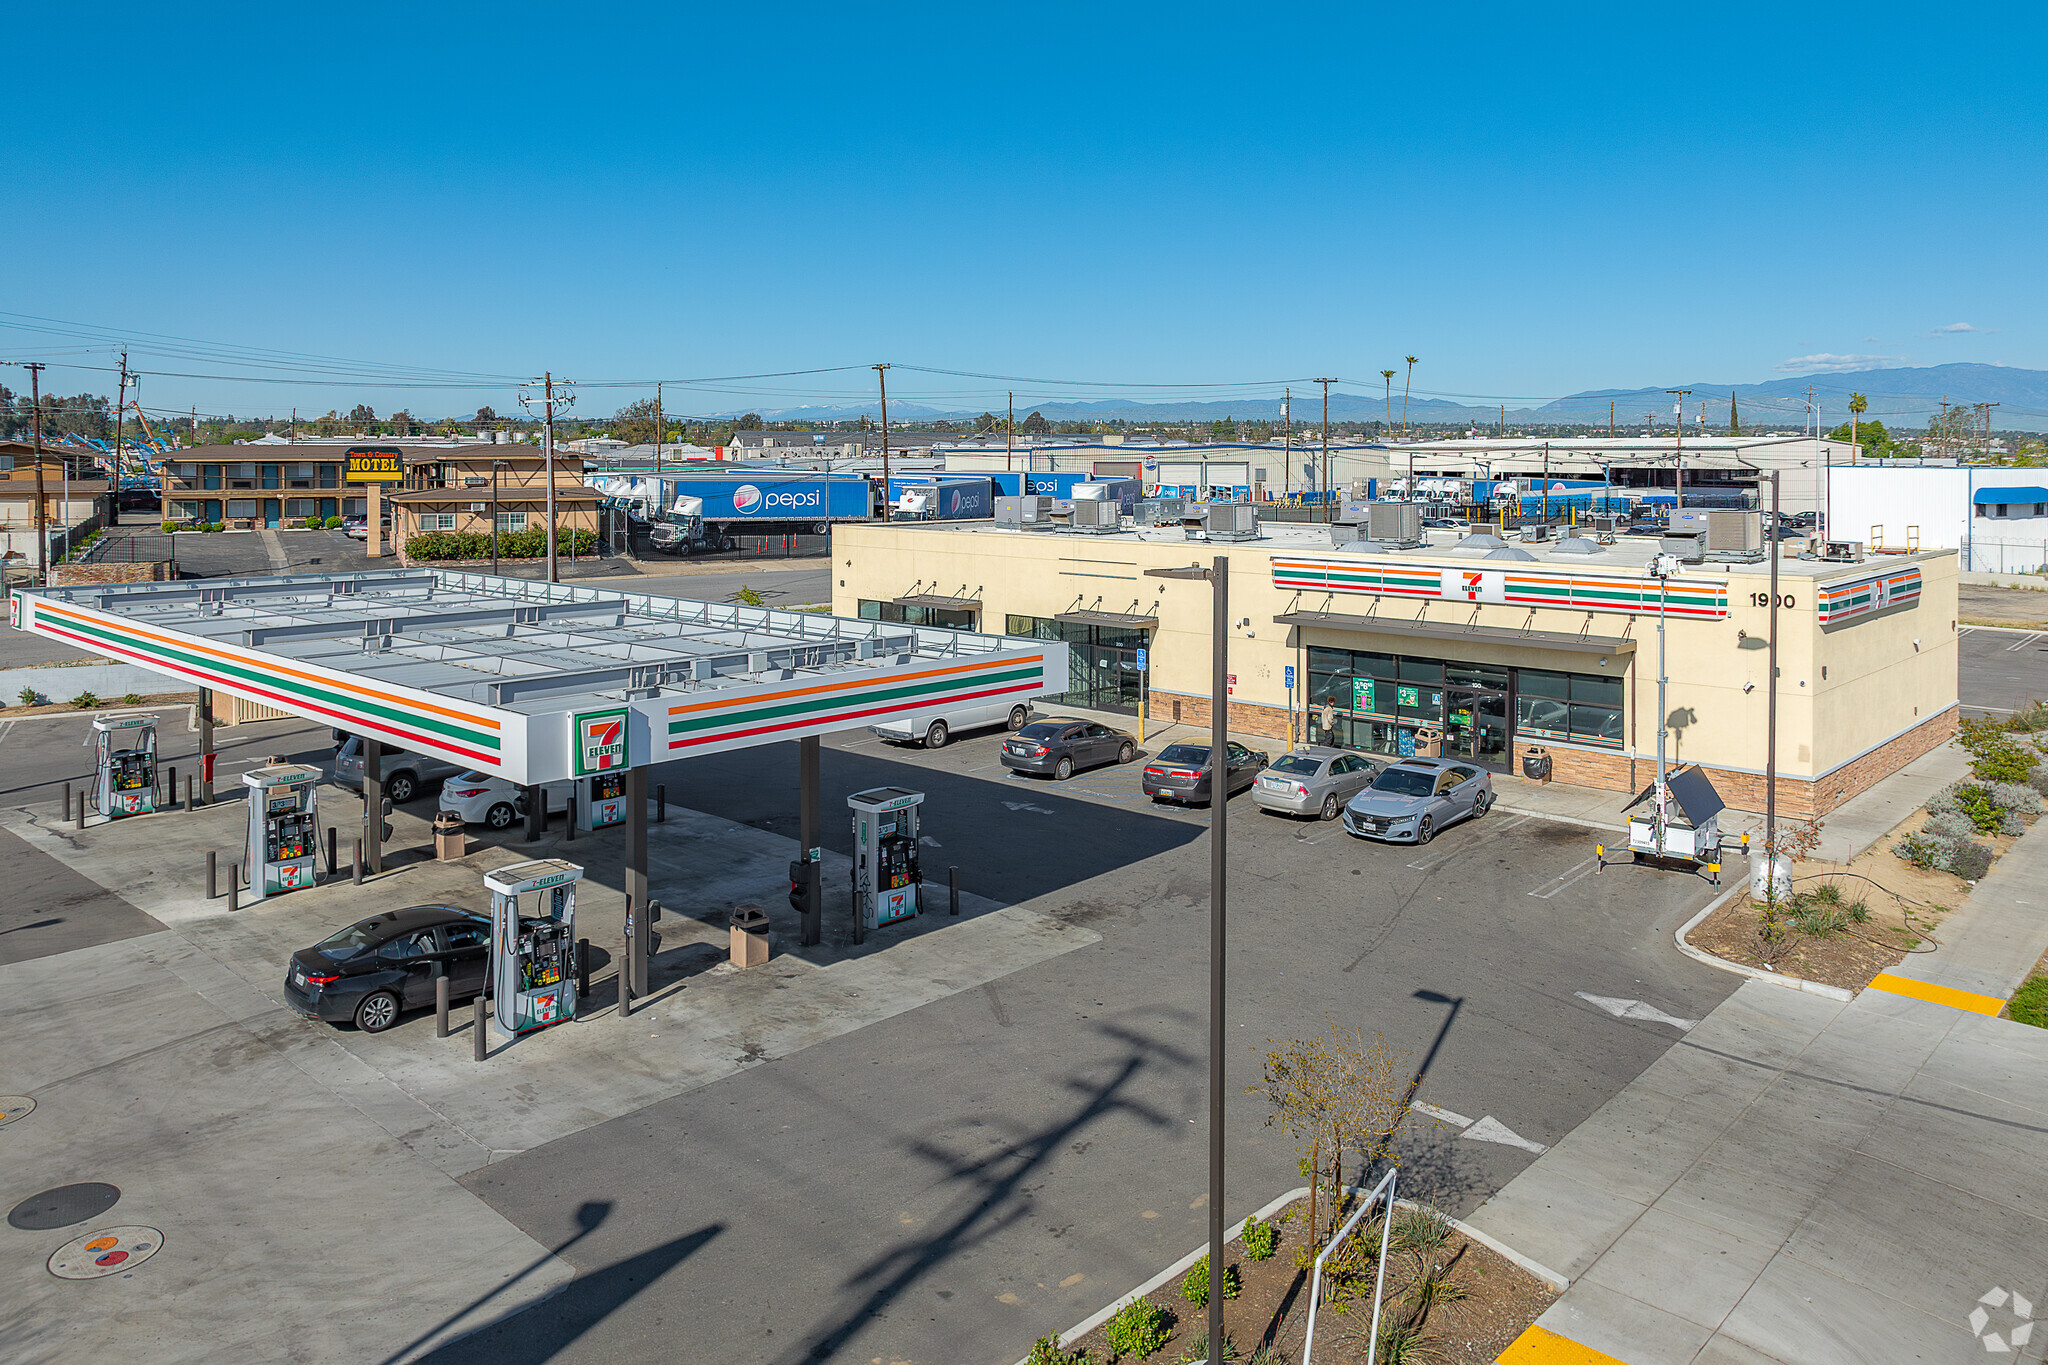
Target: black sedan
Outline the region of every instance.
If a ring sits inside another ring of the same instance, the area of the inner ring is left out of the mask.
[[[1143,792],[1155,800],[1204,803],[1211,799],[1209,766],[1210,746],[1183,743],[1171,745],[1143,770]],[[1228,794],[1232,795],[1251,786],[1270,761],[1269,755],[1232,742],[1227,745],[1228,777]]]
[[[1134,736],[1099,723],[1068,716],[1029,723],[1002,744],[1001,763],[1014,771],[1052,776],[1063,781],[1079,769],[1110,763],[1127,763],[1135,757],[1137,748]]]
[[[449,975],[451,1000],[469,999],[485,989],[491,931],[490,919],[459,907],[421,904],[363,920],[292,956],[285,984],[285,1002],[301,1016],[337,1023],[352,1022],[366,1032],[379,1033],[395,1025],[404,1010],[434,1005],[437,976]]]

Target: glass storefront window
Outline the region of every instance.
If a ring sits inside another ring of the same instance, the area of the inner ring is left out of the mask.
[[[1108,626],[1014,614],[1005,617],[1005,632],[1011,636],[1060,641],[1068,644],[1069,670],[1067,692],[1038,699],[1046,704],[1063,704],[1135,715],[1145,676],[1138,666],[1137,653],[1148,645],[1147,632],[1134,627]]]
[[[927,626],[966,630],[974,629],[976,613],[972,610],[961,610],[919,606],[904,606],[896,603],[862,599],[859,603],[859,615],[864,619],[877,620],[914,626]]]
[[[1470,758],[1504,764],[1510,751],[1508,697],[1514,695],[1514,732],[1524,737],[1619,747],[1623,738],[1623,682],[1619,678],[1315,647],[1307,651],[1308,674],[1306,699],[1311,740],[1379,753],[1398,755],[1420,727],[1444,727],[1446,750]]]

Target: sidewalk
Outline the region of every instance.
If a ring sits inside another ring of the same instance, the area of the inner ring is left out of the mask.
[[[1482,1207],[1469,1222],[1571,1278],[1571,1287],[1501,1359],[1507,1365],[1546,1361],[1822,1365],[1891,1361],[2043,1360],[2048,1331],[2023,1328],[2036,1312],[2048,1319],[2048,1032],[1991,1017],[2048,945],[2048,831],[2020,841],[1944,926],[1942,948],[1896,969],[1845,1005],[1757,981],[1745,984],[1622,1092]]]

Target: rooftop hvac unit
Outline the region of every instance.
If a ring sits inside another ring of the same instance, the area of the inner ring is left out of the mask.
[[[1421,507],[1408,503],[1375,502],[1368,505],[1368,515],[1364,524],[1367,538],[1378,542],[1409,543],[1422,541]]]
[[[999,496],[995,501],[995,522],[999,526],[1023,530],[1052,530],[1053,499],[1045,495]]]
[[[1827,562],[1850,563],[1863,562],[1865,546],[1863,542],[1823,540],[1820,544],[1820,559]]]
[[[1137,507],[1136,522],[1140,526],[1176,525],[1181,522],[1185,509],[1184,499],[1177,497],[1161,497],[1142,500]]]
[[[1711,509],[1687,509],[1689,515],[1697,518],[1703,534],[1705,551],[1710,554],[1759,554],[1763,548],[1762,513],[1747,511]]]
[[[1705,551],[1702,535],[1695,533],[1667,533],[1660,538],[1659,553],[1674,556],[1680,563],[1697,564],[1704,562]]]
[[[1098,534],[1116,532],[1121,528],[1121,511],[1119,503],[1111,500],[1078,498],[1069,505],[1068,527],[1071,531]]]
[[[1549,542],[1551,528],[1548,524],[1539,522],[1526,525],[1520,528],[1520,540],[1526,543],[1541,542]]]
[[[1603,514],[1590,517],[1590,529],[1593,536],[1599,543],[1608,544],[1614,543],[1622,519],[1614,515]]]
[[[1256,506],[1248,503],[1215,502],[1208,504],[1207,528],[1210,541],[1229,540],[1252,540],[1258,537]]]

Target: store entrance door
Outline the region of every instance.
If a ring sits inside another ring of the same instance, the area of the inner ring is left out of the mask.
[[[1481,764],[1496,771],[1506,771],[1511,767],[1512,755],[1509,739],[1507,694],[1503,691],[1451,688],[1446,695],[1444,748],[1445,754]]]
[[[1069,646],[1074,656],[1081,664],[1082,677],[1076,680],[1080,685],[1069,693],[1069,700],[1092,708],[1136,715],[1142,675],[1137,662],[1137,650],[1120,647],[1092,644]]]

